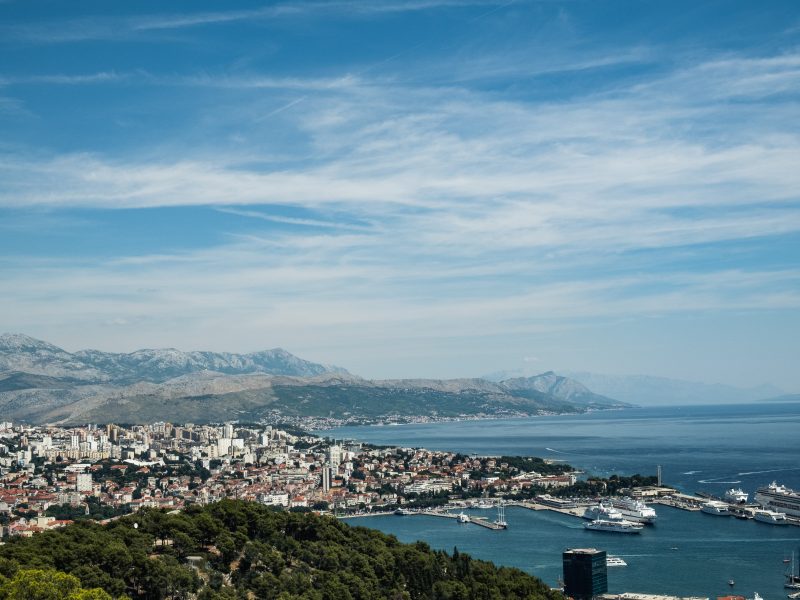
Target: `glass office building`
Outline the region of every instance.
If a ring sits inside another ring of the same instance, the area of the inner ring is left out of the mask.
[[[607,592],[607,575],[606,552],[592,548],[585,549],[571,549],[563,552],[563,569],[564,591],[565,595],[576,600],[589,600],[593,597]]]

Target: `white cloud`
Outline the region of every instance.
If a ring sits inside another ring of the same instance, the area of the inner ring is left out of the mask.
[[[321,78],[177,77],[173,83],[242,93],[239,108],[223,116],[243,129],[242,149],[232,152],[213,145],[152,150],[150,155],[67,154],[43,160],[17,152],[0,159],[0,207],[28,208],[209,206],[250,219],[253,228],[231,232],[228,243],[193,251],[126,256],[87,265],[48,261],[17,261],[3,270],[16,293],[0,297],[0,314],[25,314],[28,324],[55,324],[53,302],[59,302],[58,321],[73,323],[76,330],[101,321],[111,328],[137,324],[128,345],[175,345],[168,336],[181,335],[186,347],[204,347],[192,338],[210,332],[230,349],[254,349],[292,338],[301,347],[379,345],[386,340],[433,340],[549,333],[593,321],[726,311],[798,310],[800,271],[756,265],[740,269],[711,264],[698,273],[672,260],[676,248],[800,233],[800,137],[792,127],[797,106],[774,92],[800,91],[796,54],[762,59],[728,57],[684,67],[661,78],[596,95],[555,102],[503,99],[452,82],[436,86],[365,75]],[[275,123],[258,118],[271,112],[298,144],[269,143]],[[649,273],[650,263],[630,255],[657,249],[668,268]],[[276,112],[274,94],[302,90],[304,101],[279,96],[277,105],[293,109]],[[261,205],[282,205],[281,215]],[[201,130],[205,121],[199,117],[191,126]]]

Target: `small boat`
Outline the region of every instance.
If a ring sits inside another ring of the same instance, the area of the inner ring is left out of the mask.
[[[470,523],[471,521],[469,516],[462,512],[457,516],[457,522],[461,524],[466,523]]]
[[[706,514],[717,516],[730,516],[731,514],[728,508],[728,504],[724,502],[716,501],[712,500],[707,502],[701,507],[701,511]]]
[[[615,556],[608,555],[606,561],[606,567],[624,567],[628,565],[622,558]]]
[[[754,513],[754,520],[773,525],[787,525],[788,522],[784,513],[768,510],[756,510]]]
[[[395,516],[396,515],[401,516],[407,516],[412,514],[412,512],[406,509],[400,508],[399,508],[394,511]]]
[[[732,587],[735,585],[735,581],[732,579],[731,578],[728,582],[728,585]]]
[[[793,551],[790,561],[791,564],[790,567],[785,574],[785,580],[784,587],[787,589],[800,590],[800,576],[797,572],[795,568],[795,555]]]

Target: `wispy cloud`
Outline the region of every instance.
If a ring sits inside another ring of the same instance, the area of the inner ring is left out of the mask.
[[[22,24],[6,25],[0,29],[7,38],[34,43],[63,43],[93,40],[120,40],[151,32],[155,33],[231,23],[294,18],[327,17],[333,14],[346,17],[353,17],[454,8],[461,9],[472,7],[503,7],[510,3],[493,0],[469,0],[355,1],[334,1],[328,2],[290,2],[271,4],[252,9],[237,9],[217,11],[201,11],[181,13],[165,13],[142,16],[113,18],[100,16],[64,21],[26,25]]]
[[[798,311],[800,270],[774,262],[726,260],[725,248],[800,235],[800,138],[795,128],[800,58],[795,50],[768,57],[727,53],[666,61],[657,48],[636,47],[599,53],[577,52],[525,62],[527,48],[510,60],[501,52],[473,62],[472,52],[408,63],[390,71],[353,67],[317,71],[309,76],[239,71],[152,73],[143,71],[11,76],[1,84],[86,85],[128,83],[153,86],[166,96],[175,91],[205,99],[165,125],[175,128],[153,145],[64,152],[10,148],[0,155],[0,206],[17,210],[154,209],[209,210],[224,224],[223,241],[202,248],[170,250],[166,244],[138,252],[125,250],[108,259],[18,258],[2,263],[3,278],[16,292],[0,296],[0,314],[25,314],[26,325],[80,329],[101,319],[110,339],[123,327],[127,345],[175,344],[169,337],[179,331],[185,347],[206,347],[204,336],[229,349],[260,348],[266,331],[273,340],[294,339],[295,349],[332,347],[352,354],[398,342],[410,354],[416,346],[452,352],[466,345],[441,340],[518,340],[527,353],[532,339],[592,323],[721,312]],[[141,35],[243,20],[277,18],[314,10],[366,15],[382,12],[455,8],[456,2],[433,1],[405,3],[281,4],[255,9],[66,24],[89,35]],[[658,69],[555,99],[524,90],[506,94],[484,84],[489,80],[508,81],[510,87],[556,74],[572,75],[645,64],[660,60]],[[506,3],[485,3],[488,12]]]

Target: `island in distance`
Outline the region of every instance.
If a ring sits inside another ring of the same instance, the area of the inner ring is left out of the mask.
[[[529,377],[518,377],[496,382],[478,378],[443,380],[421,379],[369,380],[353,375],[343,368],[309,362],[278,348],[249,354],[190,352],[169,349],[116,353],[87,350],[71,353],[49,343],[20,334],[0,334],[0,411],[6,419],[36,423],[144,423],[157,421],[206,423],[210,422],[272,420],[288,422],[318,418],[317,424],[396,422],[422,418],[434,419],[525,416],[627,407],[631,405],[594,393],[578,382],[549,372]]]

